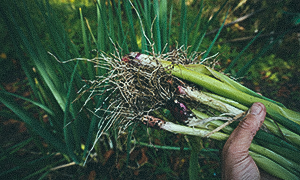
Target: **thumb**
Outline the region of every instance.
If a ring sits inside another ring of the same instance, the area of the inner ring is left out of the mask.
[[[224,146],[222,154],[223,159],[222,172],[223,179],[260,179],[259,171],[254,161],[249,154],[248,150],[255,135],[258,130],[263,123],[266,114],[266,110],[265,106],[261,103],[254,103],[245,117],[239,124],[238,126],[231,134]]]

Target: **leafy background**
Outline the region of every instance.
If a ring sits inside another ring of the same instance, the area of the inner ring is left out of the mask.
[[[110,53],[114,48],[108,41],[108,34],[120,43],[123,48],[126,43],[120,38],[125,37],[129,51],[144,49],[144,40],[140,32],[140,25],[136,18],[135,11],[123,1],[118,7],[118,1],[112,1],[111,5],[106,1],[93,2],[89,1],[59,1],[51,0],[49,5],[46,1],[6,1],[1,8],[0,28],[2,33],[0,34],[1,44],[0,53],[1,103],[0,107],[1,113],[1,176],[13,179],[44,179],[133,179],[157,178],[168,179],[186,179],[188,175],[188,161],[190,153],[183,136],[155,130],[148,130],[138,124],[117,139],[117,132],[113,130],[109,131],[101,138],[94,151],[98,155],[89,159],[86,167],[82,167],[82,163],[96,136],[98,119],[86,110],[82,113],[77,113],[84,102],[83,98],[75,103],[71,103],[77,96],[76,92],[85,84],[83,80],[94,78],[95,74],[103,74],[100,69],[94,69],[92,64],[81,62],[73,62],[65,64],[58,63],[47,51],[52,52],[62,61],[78,57],[90,58],[97,55],[91,49],[99,49]],[[205,30],[206,34],[198,51],[206,51],[214,41],[210,55],[218,53],[216,69],[230,73],[249,88],[279,102],[296,111],[300,111],[299,100],[300,96],[299,61],[300,48],[299,35],[299,4],[297,0],[281,1],[229,1],[217,15],[217,13],[225,0],[205,1],[201,14],[201,20],[195,21],[202,4],[198,1],[186,0],[184,7],[181,1],[160,1],[160,8],[153,8],[150,13],[159,12],[167,17],[161,17],[161,28],[153,35],[163,42],[169,41],[169,49],[175,48],[177,42],[188,45]],[[222,142],[204,140],[205,149],[199,155],[201,178],[220,178],[220,160],[219,151],[222,147]],[[260,35],[239,58],[237,63],[229,70],[230,64],[260,31]],[[239,77],[239,73],[248,62],[252,62],[250,69]],[[103,99],[99,98],[86,106],[92,108],[102,103]],[[227,24],[252,13],[249,18],[229,26]],[[148,34],[154,16],[144,23]],[[117,15],[108,15],[111,11],[103,7],[111,7],[113,11],[119,10]],[[225,20],[225,26],[218,35],[218,30]],[[66,167],[55,170],[50,168],[58,167],[65,164]],[[99,28],[101,23],[107,23],[106,28]],[[170,17],[171,10],[172,21],[162,22]],[[72,126],[64,127],[68,122],[72,122]],[[149,145],[149,138],[155,146]],[[163,7],[163,2],[167,2],[167,6]],[[129,17],[133,16],[131,23]]]

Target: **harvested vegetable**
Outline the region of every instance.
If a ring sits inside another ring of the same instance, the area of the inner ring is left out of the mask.
[[[267,116],[262,129],[258,131],[250,148],[250,154],[256,162],[258,166],[273,175],[283,179],[294,179],[300,176],[300,162],[298,157],[300,153],[300,115],[299,113],[286,108],[281,104],[258,94],[245,87],[221,73],[216,71],[209,67],[202,64],[198,55],[194,53],[193,58],[187,57],[186,52],[179,49],[166,54],[158,55],[152,54],[152,56],[135,52],[129,54],[122,57],[118,56],[108,57],[102,55],[102,59],[108,63],[109,74],[93,82],[93,90],[104,86],[110,84],[111,97],[109,101],[110,105],[106,111],[114,112],[111,119],[119,119],[119,123],[125,128],[131,124],[140,121],[144,124],[154,128],[168,131],[174,133],[178,133],[195,136],[211,138],[217,140],[224,141],[228,138],[234,127],[230,126],[231,122],[242,120],[246,114],[249,107],[255,102],[261,102],[266,106],[267,112]],[[165,116],[162,112],[168,110],[173,118]]]

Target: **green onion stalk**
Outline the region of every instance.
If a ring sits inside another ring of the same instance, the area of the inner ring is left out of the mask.
[[[164,59],[174,59],[174,57],[163,56],[157,57],[133,52],[121,59],[125,62],[133,64],[137,67],[147,67],[156,69],[158,68],[162,69],[167,73],[182,81],[182,86],[178,86],[180,94],[198,104],[188,104],[188,108],[192,113],[194,117],[189,117],[182,124],[164,120],[150,115],[145,115],[141,118],[143,123],[155,128],[165,130],[170,132],[202,137],[207,137],[221,141],[225,141],[233,130],[234,128],[228,125],[233,121],[242,120],[246,112],[253,103],[260,102],[266,106],[267,112],[267,116],[264,122],[264,129],[258,131],[249,149],[250,154],[259,167],[274,176],[284,179],[300,179],[300,158],[298,158],[300,153],[300,113],[291,110],[286,108],[281,104],[258,94],[245,87],[221,73],[201,64],[185,64],[180,61],[169,61]],[[199,104],[214,110],[215,114],[219,114],[219,117],[214,117],[210,114],[204,113],[197,109]],[[199,88],[191,88],[191,84],[196,84]],[[186,109],[178,103],[181,107],[178,109]],[[200,92],[200,87],[204,90]],[[151,78],[155,77],[151,75]]]

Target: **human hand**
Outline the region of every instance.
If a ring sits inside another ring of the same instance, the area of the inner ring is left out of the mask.
[[[251,156],[249,154],[249,150],[248,150],[255,135],[263,123],[266,115],[266,110],[265,106],[261,103],[254,103],[245,117],[239,124],[237,128],[233,131],[228,139],[225,144],[222,153],[223,162],[222,167],[222,179],[229,179],[233,180],[234,179],[243,180],[247,179],[252,180],[260,179],[261,177],[259,170]]]

